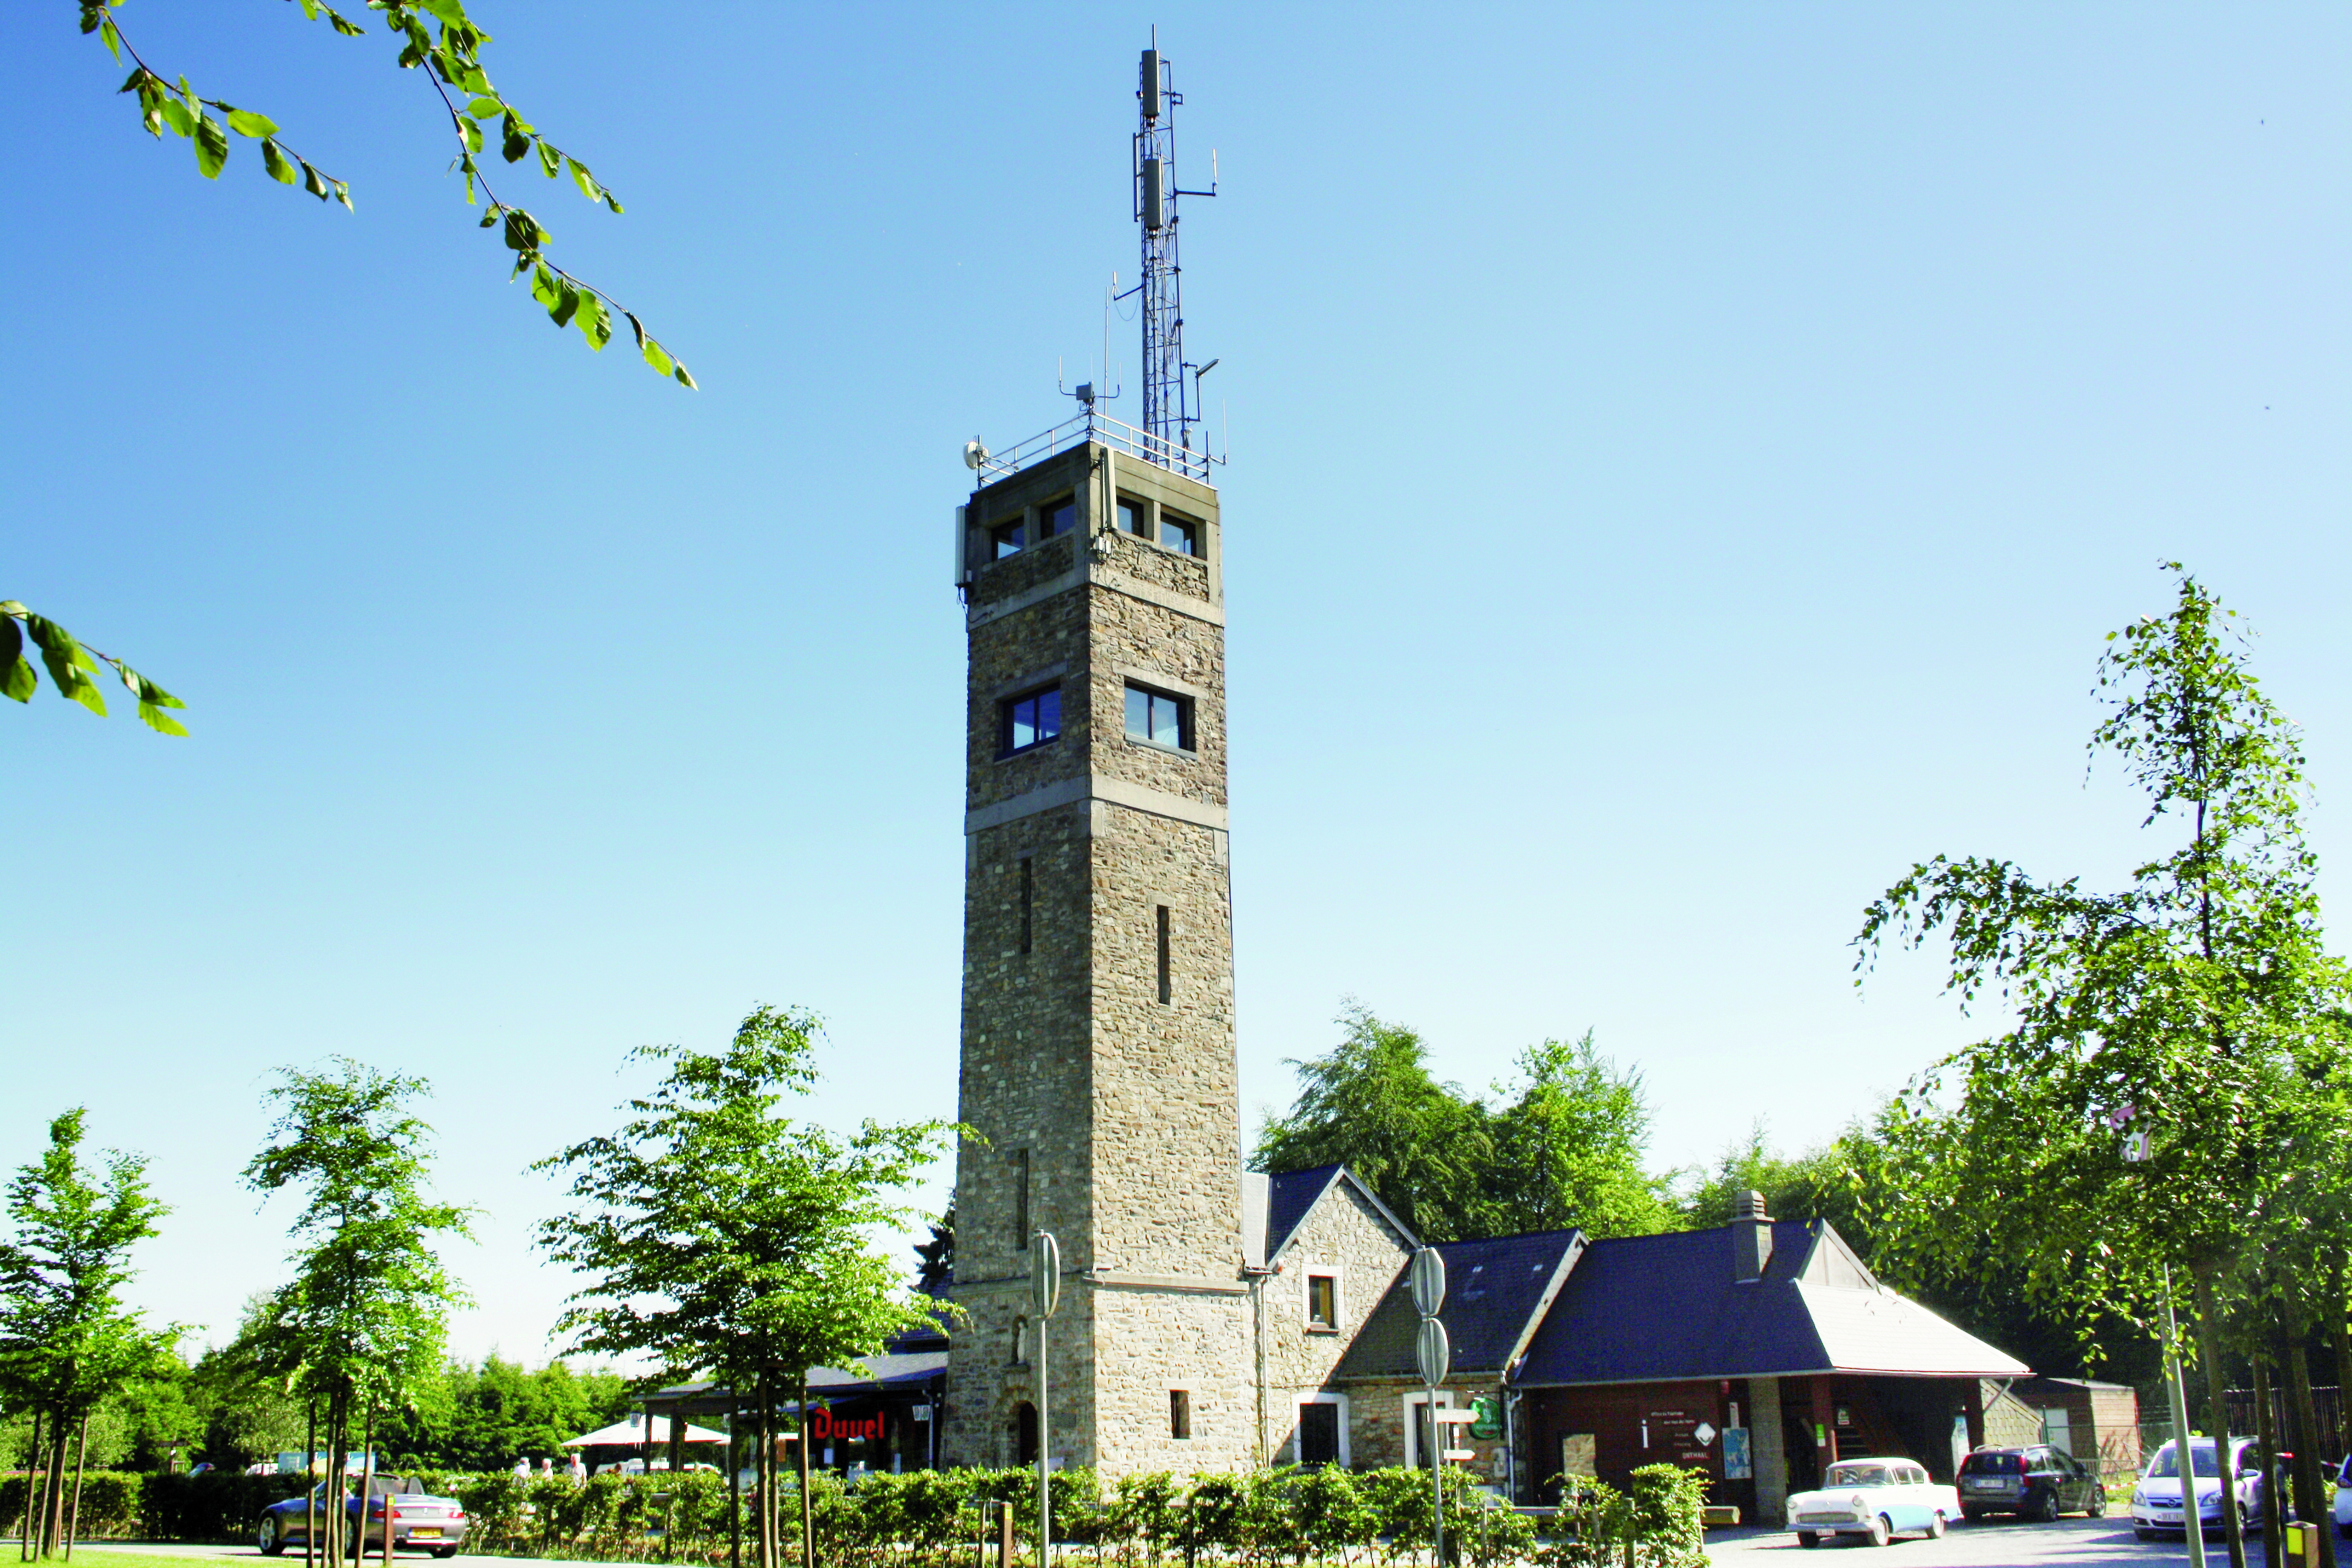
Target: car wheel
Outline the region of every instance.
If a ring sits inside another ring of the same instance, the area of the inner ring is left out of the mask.
[[[1927,1539],[1934,1540],[1944,1538],[1947,1529],[1947,1520],[1943,1511],[1937,1510],[1932,1514],[1927,1531]]]
[[[1796,1533],[1796,1538],[1801,1547],[1813,1550],[1821,1545],[1821,1536],[1815,1531],[1801,1531]]]
[[[432,1549],[432,1554],[435,1558],[444,1560],[455,1557],[459,1551],[459,1547],[453,1545]]]
[[[1882,1513],[1871,1521],[1867,1539],[1868,1544],[1874,1547],[1884,1547],[1889,1544],[1893,1537],[1891,1523],[1887,1517]]]
[[[2107,1500],[2103,1487],[2093,1489],[2086,1500],[2085,1516],[2094,1519],[2102,1518],[2106,1514]]]
[[[287,1549],[281,1517],[273,1512],[264,1516],[258,1533],[258,1547],[263,1555],[280,1556]]]
[[[2038,1505],[2028,1515],[2036,1521],[2044,1523],[2054,1522],[2059,1517],[2058,1499],[2054,1489],[2044,1493]]]

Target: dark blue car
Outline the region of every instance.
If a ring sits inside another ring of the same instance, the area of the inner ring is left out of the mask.
[[[429,1552],[435,1558],[451,1558],[459,1552],[468,1521],[457,1500],[427,1494],[416,1479],[381,1474],[369,1479],[366,1516],[362,1526],[360,1500],[354,1489],[345,1490],[347,1540],[355,1556],[360,1550],[383,1551],[386,1512],[391,1513],[394,1548]],[[263,1554],[276,1556],[302,1544],[310,1521],[315,1516],[322,1545],[326,1537],[328,1510],[332,1506],[322,1480],[308,1498],[299,1496],[277,1502],[262,1515],[257,1537]]]

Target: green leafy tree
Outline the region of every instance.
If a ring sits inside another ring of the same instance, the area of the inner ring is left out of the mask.
[[[867,1121],[847,1136],[777,1114],[785,1095],[807,1095],[816,1081],[814,1015],[760,1006],[747,1016],[724,1050],[706,1053],[671,1045],[640,1047],[631,1058],[667,1067],[658,1086],[629,1102],[619,1131],[572,1145],[531,1168],[568,1173],[574,1210],[542,1223],[539,1240],[550,1257],[587,1277],[560,1323],[581,1352],[649,1357],[667,1377],[707,1373],[748,1394],[757,1414],[762,1505],[758,1541],[759,1568],[776,1568],[780,1555],[774,1515],[774,1410],[788,1394],[805,1407],[808,1369],[880,1352],[893,1336],[935,1321],[940,1302],[901,1293],[895,1267],[868,1244],[872,1230],[905,1227],[915,1213],[897,1196],[959,1130],[936,1121],[888,1126]],[[806,1443],[800,1443],[803,1563],[814,1549]]]
[[[179,1331],[149,1329],[121,1297],[133,1276],[131,1250],[155,1233],[166,1208],[149,1193],[143,1157],[109,1151],[95,1170],[80,1155],[86,1112],[78,1107],[53,1120],[44,1157],[20,1169],[8,1188],[6,1209],[12,1235],[0,1247],[0,1394],[11,1405],[35,1414],[46,1443],[44,1503],[30,1540],[30,1551],[46,1558],[67,1542],[66,1466],[71,1441],[102,1403],[141,1378],[162,1371]]]
[[[1492,1151],[1483,1116],[1457,1086],[1439,1081],[1428,1068],[1428,1047],[1415,1030],[1381,1020],[1361,1005],[1350,1004],[1338,1019],[1345,1032],[1342,1040],[1323,1057],[1289,1061],[1302,1086],[1289,1111],[1263,1124],[1251,1162],[1258,1171],[1282,1172],[1344,1163],[1423,1240],[1444,1241],[1480,1234],[1479,1205]]]
[[[1502,1235],[1578,1226],[1595,1237],[1652,1234],[1667,1226],[1671,1214],[1664,1180],[1647,1174],[1643,1164],[1652,1116],[1641,1073],[1598,1053],[1591,1030],[1573,1044],[1549,1039],[1521,1053],[1517,1086],[1496,1085],[1499,1107],[1486,1118],[1487,1164],[1480,1220],[1487,1234]]]
[[[379,1072],[350,1058],[336,1058],[331,1071],[313,1074],[285,1068],[269,1095],[281,1108],[268,1142],[244,1170],[247,1184],[266,1195],[292,1189],[303,1196],[293,1224],[295,1278],[274,1292],[253,1337],[255,1363],[320,1408],[329,1497],[340,1495],[352,1436],[372,1441],[376,1413],[407,1405],[440,1363],[449,1312],[466,1298],[439,1259],[441,1237],[467,1235],[467,1211],[428,1195],[430,1128],[408,1106],[429,1090],[424,1079]],[[322,1528],[331,1560],[343,1546],[344,1510],[331,1507]]]
[[[1336,1163],[1348,1164],[1422,1240],[1433,1242],[1577,1226],[1596,1236],[1647,1234],[1670,1220],[1665,1181],[1645,1174],[1642,1163],[1651,1119],[1641,1074],[1598,1053],[1590,1032],[1573,1044],[1550,1039],[1520,1054],[1517,1082],[1492,1086],[1493,1104],[1433,1076],[1421,1035],[1351,1004],[1339,1017],[1344,1038],[1324,1057],[1289,1063],[1299,1074],[1301,1090],[1288,1112],[1264,1123],[1250,1162],[1255,1169],[1279,1173]]]
[[[2037,1301],[2084,1319],[2104,1309],[2157,1329],[2167,1267],[2179,1265],[2193,1290],[2204,1362],[2218,1365],[2223,1298],[2246,1294],[2250,1273],[2266,1261],[2326,1275],[2306,1202],[2316,1165],[2339,1165],[2347,1142],[2344,970],[2324,949],[2313,856],[2301,827],[2306,788],[2299,732],[2261,691],[2218,601],[2175,563],[2176,605],[2113,634],[2096,679],[2105,711],[2090,751],[2116,760],[2147,800],[2142,829],[2165,829],[2172,841],[2111,892],[2036,878],[2005,859],[1938,858],[1916,867],[1865,912],[1858,970],[1888,946],[1949,943],[1948,987],[1964,1004],[1994,995],[2015,1015],[2014,1026],[1945,1058],[1899,1097],[1890,1125],[1891,1187],[1906,1197],[1881,1216],[1884,1257],[1915,1268],[1969,1236],[2002,1236],[2017,1252],[2020,1288]],[[2233,1521],[2231,1556],[2244,1561]]]

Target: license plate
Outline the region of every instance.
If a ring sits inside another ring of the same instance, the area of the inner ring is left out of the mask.
[[[439,1527],[415,1527],[409,1531],[411,1539],[428,1538],[440,1538],[443,1532]]]
[[[1999,1489],[2002,1483],[1990,1479],[1971,1479],[1969,1484],[1971,1489],[1979,1490]]]

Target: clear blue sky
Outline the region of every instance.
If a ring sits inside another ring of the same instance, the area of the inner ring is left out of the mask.
[[[1189,185],[1219,149],[1224,194],[1185,209],[1189,342],[1230,415],[1227,528],[1235,894],[1244,1121],[1289,1098],[1287,1058],[1324,1049],[1344,996],[1424,1030],[1447,1077],[1483,1086],[1530,1041],[1585,1030],[1649,1076],[1660,1166],[1706,1162],[1761,1117],[1786,1145],[1819,1141],[1968,1033],[1921,959],[1854,994],[1847,944],[1864,903],[1917,858],[1948,848],[2111,880],[2138,849],[2130,802],[2083,770],[2101,635],[2166,600],[2159,558],[2184,557],[2263,629],[2258,668],[2310,733],[2322,855],[2346,859],[2347,275],[2352,16],[2337,6],[1878,5],[699,7],[480,1],[496,79],[623,195],[624,218],[523,174],[563,260],[638,308],[702,380],[693,395],[548,327],[468,221],[427,84],[273,0],[138,0],[122,20],[156,65],[281,122],[288,141],[353,186],[355,215],[268,183],[247,142],[217,183],[141,132],[115,68],[55,0],[5,10],[3,595],[22,598],[185,695],[194,738],[170,742],[57,700],[0,714],[10,891],[0,922],[0,1166],[31,1158],[47,1115],[86,1101],[96,1139],[148,1152],[174,1214],[141,1289],[159,1314],[226,1331],[241,1297],[280,1278],[283,1218],[237,1189],[271,1068],[342,1052],[432,1078],[446,1188],[484,1206],[458,1347],[539,1358],[563,1286],[525,1246],[554,1194],[524,1163],[613,1121],[621,1053],[651,1039],[715,1044],[755,999],[814,1006],[831,1020],[824,1117],[951,1115],[958,999],[962,643],[943,538],[970,435],[1002,445],[1058,418],[1054,363],[1096,352],[1104,285],[1136,268],[1125,181],[1136,53],[1155,19],[1179,75]]]

